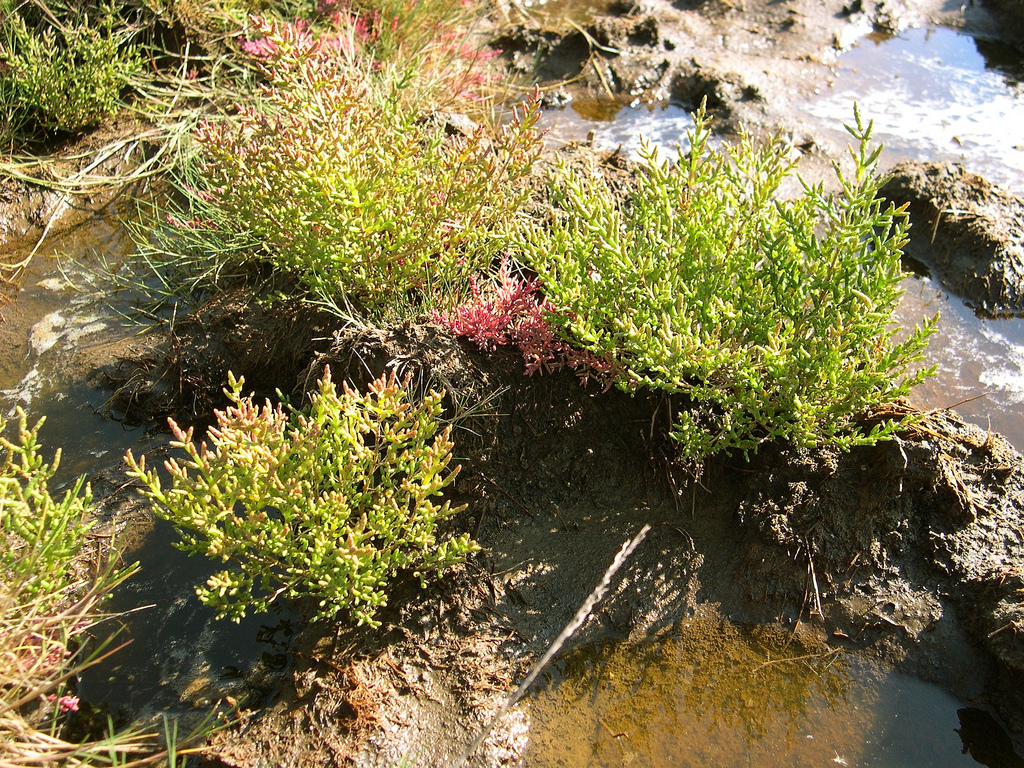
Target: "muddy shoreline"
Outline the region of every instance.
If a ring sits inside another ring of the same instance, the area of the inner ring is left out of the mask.
[[[987,182],[983,177],[967,172],[962,166],[930,163],[902,163],[892,170],[893,176],[884,193],[898,205],[907,205],[912,220],[920,230],[930,232],[930,238],[919,236],[912,239],[905,251],[906,256],[931,266],[951,292],[966,299],[980,317],[1020,316],[1024,311],[1024,201]]]
[[[162,332],[132,343],[139,353],[112,348],[92,359],[92,381],[109,389],[117,418],[158,427],[166,415],[200,424],[209,419],[229,368],[266,397],[279,389],[299,399],[326,366],[358,386],[391,369],[412,376],[416,385],[449,391],[448,412],[498,394],[459,427],[456,449],[463,467],[454,495],[470,507],[451,527],[470,531],[483,548],[469,563],[422,591],[412,578],[398,587],[377,631],[322,623],[303,627],[287,651],[287,666],[250,686],[270,694],[240,701],[239,726],[213,738],[206,766],[329,765],[393,766],[413,757],[417,766],[449,766],[572,616],[623,542],[647,522],[653,529],[566,651],[611,641],[644,645],[678,636],[693,621],[770,626],[810,648],[858,653],[997,713],[1011,732],[1012,749],[1024,753],[1024,459],[1003,440],[944,412],[929,413],[896,441],[848,453],[770,446],[746,464],[738,457],[713,461],[695,481],[672,464],[672,448],[660,435],[676,403],[656,395],[627,396],[562,373],[523,377],[519,354],[505,349],[488,356],[431,325],[362,332],[339,329],[336,319],[297,304],[258,305],[251,296],[227,294]],[[979,3],[957,8],[931,0],[882,3],[647,0],[636,5],[619,4],[588,21],[563,25],[513,4],[494,9],[492,38],[510,72],[544,77],[548,103],[622,104],[667,100],[692,108],[705,99],[723,135],[736,135],[741,125],[759,136],[783,131],[802,154],[801,171],[808,180],[826,179],[840,150],[792,112],[792,99],[829,81],[836,54],[866,28],[892,31],[923,22],[994,35],[1000,18]],[[7,249],[20,248],[42,226],[52,197],[11,187],[0,220]],[[470,763],[477,766],[522,765],[529,742],[529,712],[519,708],[504,719]],[[945,272],[946,283],[982,308],[1017,313],[1020,294],[991,296]],[[141,505],[114,471],[106,511],[125,519],[140,520]],[[952,268],[925,249],[931,218],[912,232],[912,254],[938,268]],[[955,250],[963,233],[952,216],[940,223],[940,246]],[[904,203],[937,199],[940,188],[932,186],[899,195]],[[995,279],[1017,285],[1020,248]],[[1018,235],[1005,231],[988,236],[1007,253]],[[602,157],[608,174],[629,173],[615,154]],[[1015,216],[1022,216],[1020,199],[999,199]],[[192,700],[217,700],[216,681]],[[1007,0],[992,8],[1011,17],[1017,7]]]
[[[1024,663],[1018,634],[1024,626],[1024,529],[1024,461],[1002,438],[965,424],[950,413],[931,413],[900,440],[850,453],[771,447],[746,464],[737,458],[716,461],[694,484],[677,470],[658,427],[673,406],[665,400],[581,386],[570,373],[524,377],[518,352],[483,355],[434,326],[415,326],[390,332],[346,333],[294,378],[297,390],[325,365],[359,383],[398,367],[421,386],[447,387],[463,393],[505,390],[492,407],[503,416],[481,414],[465,425],[457,499],[471,505],[452,528],[472,531],[484,551],[424,592],[411,582],[399,590],[378,632],[326,624],[307,626],[295,640],[280,695],[270,706],[244,714],[242,728],[218,736],[214,751],[223,765],[244,766],[265,763],[390,765],[413,753],[421,765],[449,765],[578,608],[619,546],[646,522],[654,528],[613,584],[610,594],[571,641],[571,649],[604,642],[644,643],[674,637],[683,625],[711,610],[717,622],[772,626],[811,645],[859,654],[998,712],[1020,741]],[[517,764],[528,741],[528,714],[515,710],[474,758],[473,765]],[[237,305],[237,324],[244,328],[247,308]]]

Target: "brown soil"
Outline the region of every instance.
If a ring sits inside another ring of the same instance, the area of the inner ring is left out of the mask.
[[[332,347],[296,374],[293,359],[263,369],[297,394],[317,379],[325,366],[358,386],[391,369],[412,377],[415,387],[446,390],[450,415],[498,391],[482,410],[461,421],[456,443],[463,469],[454,495],[470,507],[451,527],[471,531],[483,549],[470,562],[422,591],[413,579],[399,585],[377,631],[324,622],[306,627],[294,643],[283,688],[270,706],[242,713],[240,728],[217,736],[213,750],[222,765],[393,765],[410,754],[423,766],[448,766],[573,615],[622,543],[648,522],[654,529],[613,583],[610,594],[569,643],[571,648],[602,640],[640,641],[673,634],[682,621],[711,605],[734,622],[770,623],[815,634],[835,646],[870,654],[892,668],[939,684],[956,695],[991,704],[1019,733],[1024,662],[1019,635],[1024,628],[1023,460],[1002,439],[962,423],[950,413],[932,413],[896,441],[850,452],[769,447],[747,465],[738,458],[718,460],[693,484],[674,467],[664,433],[672,402],[660,395],[635,396],[579,384],[570,372],[524,378],[519,354],[508,350],[485,356],[432,325],[382,331],[340,332]],[[475,756],[473,765],[514,765],[528,736],[523,715],[512,713]],[[245,345],[227,345],[214,356],[176,356],[184,380],[213,380],[213,370],[249,366]],[[211,332],[198,317],[175,330],[178,346],[203,348]],[[237,304],[229,321],[223,304],[206,317],[234,327],[249,310]],[[292,309],[278,308],[283,324],[296,322]]]
[[[1014,46],[1019,50],[1024,51],[1024,0],[983,0],[982,4],[991,14],[998,29],[992,29],[992,36],[1000,38],[1009,44]]]
[[[297,377],[317,351],[328,348],[335,319],[303,302],[282,302],[271,306],[255,301],[250,290],[244,288],[212,298],[194,313],[169,324],[167,331],[135,342],[115,358],[97,363],[92,377],[113,391],[109,404],[114,416],[130,424],[161,421],[170,415],[183,425],[210,420],[214,408],[226,403],[223,393],[228,371],[245,378],[246,390],[255,392],[258,398],[275,397],[278,390],[291,394]]]

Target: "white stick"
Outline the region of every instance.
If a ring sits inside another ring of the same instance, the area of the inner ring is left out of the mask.
[[[454,764],[452,768],[462,768],[470,757],[483,742],[499,721],[521,697],[534,681],[540,672],[563,645],[587,619],[594,608],[604,596],[612,578],[619,569],[643,540],[651,528],[646,523],[634,538],[625,542],[598,584],[562,631],[514,692],[508,697],[502,706]]]

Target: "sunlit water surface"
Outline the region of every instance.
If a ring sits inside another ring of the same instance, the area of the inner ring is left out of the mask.
[[[83,472],[91,472],[113,461],[142,436],[140,431],[128,429],[104,416],[108,392],[89,378],[82,360],[84,349],[101,347],[130,333],[110,303],[109,286],[98,284],[95,276],[101,259],[121,260],[133,247],[112,209],[60,237],[47,239],[32,261],[15,301],[3,308],[0,326],[0,409],[8,422],[8,435],[14,431],[16,406],[24,408],[33,424],[44,415],[47,420],[39,438],[51,454],[59,446],[64,452],[58,482],[66,482]],[[70,254],[83,257],[80,263],[68,258]]]
[[[606,646],[576,650],[561,659],[546,685],[529,701],[530,743],[526,755],[529,768],[608,768],[630,766],[649,768],[752,768],[854,766],[861,768],[948,768],[984,765],[1021,766],[1007,735],[987,711],[966,706],[928,683],[881,670],[869,661],[828,648],[801,645],[786,629],[769,627],[741,628],[714,617],[689,619],[669,640],[643,647]]]
[[[1024,194],[1024,70],[1019,56],[998,43],[982,41],[945,28],[910,28],[894,36],[869,34],[839,57],[830,83],[823,83],[817,95],[796,106],[806,114],[819,119],[821,125],[841,146],[849,140],[841,125],[852,122],[856,102],[863,117],[875,121],[874,137],[887,145],[883,160],[961,161],[972,172],[978,173],[1018,194]]]
[[[618,149],[633,160],[637,160],[642,145],[657,149],[661,157],[675,159],[678,146],[685,150],[689,144],[687,135],[694,125],[689,109],[669,104],[638,104],[634,106],[613,102],[576,100],[564,109],[546,111],[539,126],[547,131],[546,140],[554,144],[576,141],[591,141],[596,149],[609,151]]]

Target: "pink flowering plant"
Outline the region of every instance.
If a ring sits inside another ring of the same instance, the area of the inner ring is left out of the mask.
[[[510,123],[489,134],[481,126],[467,135],[448,136],[443,124],[428,119],[405,102],[416,78],[411,72],[379,67],[361,54],[351,35],[315,36],[302,26],[259,21],[267,57],[260,65],[268,81],[260,101],[240,106],[235,120],[203,123],[196,132],[197,166],[184,191],[189,201],[187,210],[171,213],[173,226],[164,232],[162,246],[196,260],[208,260],[211,253],[231,264],[265,264],[294,278],[311,298],[332,305],[350,300],[372,309],[400,297],[428,297],[467,290],[469,276],[491,265],[500,246],[503,222],[527,199],[526,178],[541,147],[535,127],[539,114],[535,100],[518,112]]]
[[[471,276],[471,299],[447,311],[433,310],[430,317],[457,336],[467,338],[483,351],[492,351],[500,346],[517,346],[524,358],[526,376],[539,370],[552,371],[567,367],[575,369],[585,381],[592,375],[605,380],[611,376],[612,368],[609,360],[572,346],[563,339],[549,318],[559,311],[540,294],[540,281],[536,278],[527,279],[515,274],[509,259],[504,258],[495,280],[482,287],[477,276]]]
[[[440,427],[441,396],[432,392],[415,405],[394,375],[373,381],[365,394],[344,385],[339,393],[327,369],[306,414],[241,396],[243,381],[230,375],[226,393],[233,405],[216,413],[217,425],[209,430],[209,442],[195,443],[192,432],[170,423],[176,439],[171,445],[185,452],[187,459],[166,461],[171,485],[164,487],[156,470],[146,470],[144,459],[126,455],[130,475],[139,480],[156,513],[176,525],[184,552],[201,553],[228,565],[196,590],[202,602],[216,609],[219,616],[239,620],[250,610],[265,611],[277,598],[312,598],[315,619],[331,618],[343,610],[360,623],[376,626],[375,611],[387,603],[387,583],[400,571],[414,571],[422,580],[427,572],[438,573],[464,559],[477,546],[464,534],[438,542],[437,524],[463,508],[435,500],[456,477],[459,467],[452,468],[451,427]]]
[[[404,62],[416,70],[419,77],[435,82],[434,96],[449,99],[453,96],[477,100],[496,77],[482,65],[497,53],[468,43],[467,31],[479,12],[479,3],[473,0],[321,0],[317,7],[318,22],[332,26],[336,32],[347,30],[350,37],[378,62]]]

